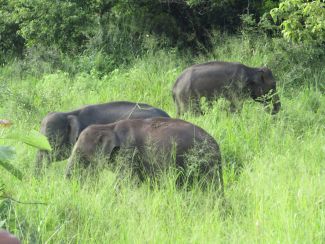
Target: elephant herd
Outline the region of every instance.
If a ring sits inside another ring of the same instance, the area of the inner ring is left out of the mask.
[[[148,177],[154,178],[163,171],[173,167],[179,170],[179,182],[194,176],[201,182],[211,182],[223,192],[223,184],[221,154],[218,144],[212,136],[200,127],[180,119],[172,118],[164,111],[146,104],[123,101],[117,101],[103,104],[89,105],[70,112],[57,112],[49,113],[41,122],[41,133],[47,137],[53,149],[51,152],[41,150],[37,153],[36,168],[37,174],[41,173],[44,164],[69,158],[65,177],[71,177],[78,168],[96,167],[96,158],[100,154],[109,165],[114,165],[116,160],[116,153],[130,151],[132,156],[124,166],[142,181]],[[175,83],[172,90],[178,116],[186,112],[202,113],[200,107],[200,98],[204,96],[209,102],[222,97],[230,101],[230,111],[240,110],[243,101],[247,96],[266,105],[272,104],[272,115],[280,110],[281,103],[276,92],[276,82],[269,68],[251,68],[239,63],[221,62],[210,62],[191,66],[184,70]],[[194,150],[198,160],[194,165],[189,156]]]

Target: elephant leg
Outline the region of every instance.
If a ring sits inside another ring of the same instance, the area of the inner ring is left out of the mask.
[[[262,102],[266,111],[271,114],[274,115],[280,111],[281,105],[278,95],[276,94],[277,95],[273,95],[271,99],[266,99]]]
[[[36,176],[40,175],[40,174],[42,170],[43,164],[44,152],[40,151],[38,151],[36,157],[35,169],[33,170],[35,170],[35,174]]]
[[[200,98],[196,96],[192,98],[191,101],[191,107],[194,114],[195,115],[202,115],[203,113],[200,107]]]
[[[241,111],[243,106],[243,101],[240,99],[240,95],[236,93],[231,94],[228,98],[228,99],[230,102],[230,112],[233,113],[239,112]]]
[[[237,103],[231,102],[230,107],[230,112],[233,113],[241,112],[243,105],[243,103],[239,102]]]
[[[37,153],[35,167],[35,175],[38,176],[43,172],[44,168],[46,168],[50,163],[51,162],[50,158],[50,154],[48,152],[41,150],[40,149]]]
[[[187,96],[183,94],[177,99],[176,97],[177,104],[176,102],[178,110],[177,111],[177,116],[179,116],[183,113],[187,112],[192,111],[197,115],[198,114],[202,114],[202,112],[200,108],[200,98],[194,95],[189,95]]]
[[[230,107],[230,112],[233,113],[237,112],[237,108],[235,104],[236,103],[231,102]]]
[[[185,94],[181,93],[173,93],[173,97],[176,107],[176,113],[177,117],[182,116],[180,115],[187,111],[188,107],[187,109],[188,102],[188,98]]]
[[[190,104],[190,100],[188,96],[182,95],[178,98],[178,105],[179,111],[179,115],[184,114],[185,112],[189,111]]]
[[[116,187],[120,187],[121,183],[130,180],[137,184],[145,180],[141,170],[140,158],[138,149],[133,149],[131,148],[127,149],[120,149],[118,153],[114,159],[110,159],[110,161],[114,161],[113,169],[116,173],[116,178],[115,183]]]
[[[181,114],[181,106],[180,102],[178,98],[175,98],[176,110],[176,115],[178,118]]]

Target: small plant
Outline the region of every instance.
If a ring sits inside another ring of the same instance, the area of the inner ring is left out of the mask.
[[[27,134],[20,132],[12,132],[12,131],[8,133],[4,136],[2,136],[3,132],[4,131],[0,131],[0,137],[1,139],[18,141],[37,148],[39,149],[51,151],[51,147],[46,137],[34,130]],[[23,175],[22,175],[21,171],[14,167],[10,162],[14,158],[15,150],[10,146],[4,145],[0,145],[0,165],[6,170],[20,180],[22,180]],[[12,127],[12,122],[8,120],[0,120],[0,127],[7,128]]]
[[[35,131],[32,131],[26,135],[25,133],[19,132],[10,131],[3,136],[3,130],[0,130],[0,139],[8,140],[12,140],[25,143],[26,144],[40,149],[47,150],[51,151],[52,150],[46,137]],[[10,162],[15,156],[15,151],[13,147],[5,145],[0,145],[0,166],[21,181],[23,178],[23,173],[18,169]],[[0,181],[0,229],[7,223],[8,217],[6,213],[9,211],[7,210],[12,208],[12,201],[16,202],[21,203],[21,202],[7,196],[6,191],[6,187],[4,183]],[[12,126],[12,122],[8,120],[0,120],[0,127],[7,129]]]

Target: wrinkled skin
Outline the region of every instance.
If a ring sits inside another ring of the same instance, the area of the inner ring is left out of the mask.
[[[273,108],[271,112],[273,114],[279,112],[281,105],[280,100],[276,92],[276,82],[272,74],[271,70],[265,67],[261,68],[251,68],[239,63],[223,62],[211,62],[207,63],[195,65],[188,68],[179,76],[174,85],[173,90],[173,96],[177,111],[178,116],[191,109],[197,113],[201,113],[199,101],[202,96],[206,97],[207,101],[211,101],[219,97],[223,97],[230,101],[231,111],[235,111],[241,108],[243,99],[249,97],[265,105],[272,104]]]
[[[206,156],[206,162],[199,166],[199,177],[210,180],[223,191],[223,181],[220,149],[214,138],[201,128],[183,120],[167,118],[151,118],[149,119],[125,120],[110,124],[104,125],[94,125],[90,126],[82,132],[78,140],[68,161],[66,176],[70,177],[75,169],[81,166],[88,166],[95,163],[95,158],[98,153],[105,156],[110,165],[115,163],[111,156],[116,150],[129,149],[138,152],[141,162],[137,163],[136,161],[128,162],[128,167],[132,169],[132,172],[136,172],[138,179],[143,180],[145,177],[155,175],[156,171],[167,169],[171,166],[171,162],[166,155],[170,155],[173,158],[177,168],[185,171],[189,169],[190,160],[187,160],[186,155],[197,146],[199,151],[203,151],[197,159],[201,160]]]
[[[157,117],[170,117],[167,113],[159,109],[146,104],[120,101],[121,102],[113,102],[104,104],[92,105],[86,106],[80,109],[69,112],[58,112],[50,113],[42,120],[41,127],[41,133],[48,137],[51,147],[54,149],[52,154],[42,150],[37,153],[36,166],[36,174],[38,174],[43,166],[43,161],[45,160],[49,163],[53,161],[63,160],[69,157],[72,148],[83,130],[90,125],[95,124],[105,124],[114,122],[125,119],[133,119]]]

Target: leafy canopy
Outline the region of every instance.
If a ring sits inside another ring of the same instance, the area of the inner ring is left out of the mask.
[[[278,8],[272,9],[270,13],[274,21],[281,23],[280,26],[282,29],[282,33],[285,39],[298,43],[301,42],[315,44],[320,44],[324,43],[325,39],[325,4],[323,0],[307,1],[309,0],[285,0],[280,3]]]

